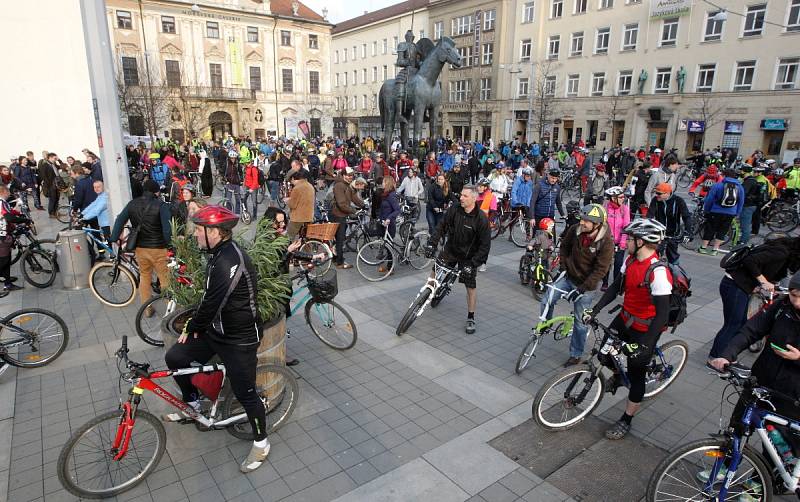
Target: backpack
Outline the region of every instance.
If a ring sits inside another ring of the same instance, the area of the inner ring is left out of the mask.
[[[739,193],[737,184],[732,182],[727,182],[727,181],[723,183],[723,192],[719,204],[722,207],[729,208],[737,206]]]
[[[259,186],[262,186],[266,184],[266,177],[262,169],[258,168],[257,167],[258,173],[258,180]]]
[[[637,179],[635,184],[635,188],[634,195],[637,200],[644,200],[644,195],[646,191],[650,178],[653,174],[648,170],[640,170],[637,174]]]
[[[651,264],[645,273],[645,279],[642,285],[650,290],[650,282],[648,279],[657,267],[666,267],[672,277],[672,290],[669,301],[669,312],[666,326],[672,328],[673,334],[676,329],[687,317],[687,298],[691,296],[691,279],[683,268],[677,264],[671,264],[664,260],[660,259],[656,262]]]
[[[726,272],[737,269],[742,263],[744,259],[750,255],[754,247],[752,244],[742,244],[734,248],[727,254],[723,257],[719,264]]]

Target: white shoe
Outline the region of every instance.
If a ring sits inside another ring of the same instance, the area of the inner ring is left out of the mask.
[[[246,459],[240,464],[240,471],[244,473],[248,473],[253,471],[262,465],[262,464],[266,459],[269,453],[271,446],[268,440],[265,448],[256,447],[255,443],[252,447],[250,452]]]
[[[486,272],[487,268],[485,264],[484,264],[480,266],[478,270],[480,271],[478,272]]]

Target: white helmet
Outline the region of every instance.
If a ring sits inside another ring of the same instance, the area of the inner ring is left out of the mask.
[[[666,235],[666,226],[656,220],[649,218],[639,218],[632,222],[623,229],[624,233],[643,240],[650,243],[657,244],[663,241]]]
[[[655,148],[654,151],[654,153],[662,153],[662,150],[659,148]]]
[[[624,189],[620,186],[612,186],[605,191],[605,195],[609,197],[614,197],[619,196],[624,194]]]

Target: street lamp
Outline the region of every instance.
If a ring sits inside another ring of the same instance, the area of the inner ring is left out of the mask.
[[[523,72],[520,68],[515,69],[511,66],[509,66],[508,74],[512,75],[511,79],[512,85],[512,105],[511,110],[512,120],[511,118],[512,129],[511,133],[513,137],[515,134],[516,123],[515,104],[517,91],[514,87],[514,77],[512,76]],[[503,69],[506,67],[504,65],[500,65],[500,68]]]

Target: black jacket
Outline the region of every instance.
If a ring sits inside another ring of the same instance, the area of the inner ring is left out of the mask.
[[[225,240],[217,245],[212,251],[207,265],[205,290],[201,301],[187,327],[187,332],[206,336],[219,343],[234,345],[257,345],[261,339],[257,310],[257,273],[249,257],[233,240]]]
[[[744,206],[759,206],[766,202],[766,198],[764,192],[766,188],[765,186],[758,182],[755,176],[748,176],[741,182],[745,193]]]
[[[444,209],[448,202],[448,198],[444,194],[442,187],[438,184],[434,182],[429,185],[428,192],[428,207],[432,209]]]
[[[87,207],[97,198],[97,194],[94,192],[93,185],[93,180],[87,176],[81,176],[75,183],[73,200],[72,203],[72,209],[76,211],[85,209]]]
[[[117,217],[111,237],[111,242],[117,242],[125,225],[129,220],[133,229],[139,228],[136,244],[136,248],[162,249],[169,246],[171,239],[171,229],[170,222],[171,214],[170,207],[150,192],[144,192],[142,196],[133,200],[126,205]]]
[[[739,288],[749,294],[759,285],[758,276],[762,275],[771,282],[777,282],[786,277],[788,273],[792,273],[800,268],[800,238],[794,238],[795,246],[791,244],[791,240],[787,241],[782,239],[771,241],[753,248],[748,255],[744,257],[740,265],[733,269],[727,271]]]
[[[458,203],[449,209],[435,231],[430,244],[436,248],[441,237],[447,234],[447,240],[444,252],[460,263],[474,267],[484,264],[488,258],[491,243],[488,220],[486,216],[477,204],[469,214],[465,211]]]
[[[691,228],[691,216],[686,203],[682,197],[673,194],[670,198],[665,201],[659,201],[655,196],[651,201],[648,212],[648,216],[652,217],[667,227],[666,236],[679,236],[684,232]]]

